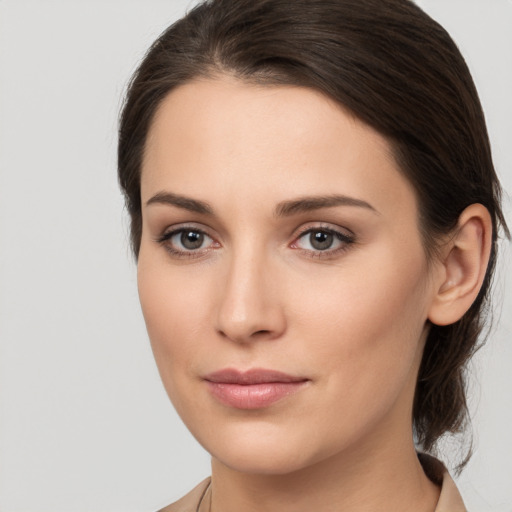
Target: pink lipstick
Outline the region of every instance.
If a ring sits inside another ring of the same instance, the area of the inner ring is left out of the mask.
[[[213,396],[225,405],[240,409],[258,409],[266,407],[298,391],[309,379],[302,377],[297,377],[273,370],[259,369],[253,369],[243,372],[229,368],[209,374],[204,378]]]

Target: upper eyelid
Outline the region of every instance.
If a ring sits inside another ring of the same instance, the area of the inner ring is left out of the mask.
[[[347,237],[355,238],[355,233],[348,228],[331,224],[329,223],[319,222],[301,226],[295,232],[294,239],[295,239],[309,232],[314,231],[326,231],[340,234]]]
[[[160,235],[156,238],[161,238],[169,236],[185,230],[195,231],[206,235],[211,238],[215,238],[211,234],[209,229],[195,225],[195,223],[179,223],[177,224],[168,226],[162,230]]]
[[[290,245],[296,245],[299,240],[305,237],[305,235],[316,232],[326,232],[331,234],[341,242],[346,244],[351,243],[355,243],[356,239],[355,235],[349,234],[344,233],[340,231],[331,229],[323,228],[318,229],[312,228],[313,229],[308,229],[296,236],[294,238]]]

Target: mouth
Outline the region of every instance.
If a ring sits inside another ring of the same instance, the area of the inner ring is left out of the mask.
[[[263,369],[252,369],[244,372],[228,368],[207,375],[204,379],[213,397],[224,405],[239,409],[259,409],[267,407],[294,393],[298,392],[310,380],[306,378],[290,375],[279,371]]]

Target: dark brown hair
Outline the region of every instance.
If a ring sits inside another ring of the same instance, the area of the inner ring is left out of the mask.
[[[292,84],[316,89],[337,101],[357,117],[388,138],[400,169],[415,188],[419,204],[421,229],[427,254],[432,258],[439,237],[455,229],[460,214],[470,204],[481,203],[489,210],[493,224],[491,257],[482,288],[476,300],[461,320],[450,326],[431,326],[418,378],[413,413],[413,421],[416,437],[423,450],[432,451],[442,434],[463,432],[468,417],[465,388],[465,365],[475,351],[483,325],[495,261],[498,227],[508,232],[500,205],[500,186],[494,170],[484,117],[475,87],[464,59],[446,31],[410,0],[207,0],[197,6],[163,33],[150,48],[130,82],[120,121],[118,156],[119,178],[131,219],[131,239],[133,251],[137,257],[141,238],[142,221],[140,193],[140,173],[146,139],[155,112],[163,99],[172,89],[195,78],[228,74],[247,82],[263,84]]]

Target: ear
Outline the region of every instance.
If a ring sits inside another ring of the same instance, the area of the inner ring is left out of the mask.
[[[492,221],[488,211],[482,204],[472,204],[463,211],[459,218],[458,224],[453,235],[442,250],[442,255],[438,265],[440,271],[435,273],[434,296],[429,312],[428,318],[435,325],[449,325],[459,320],[470,307],[476,298],[483,282],[489,261],[492,239]]]

